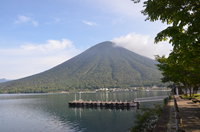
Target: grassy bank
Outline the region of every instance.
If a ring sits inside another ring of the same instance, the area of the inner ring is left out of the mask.
[[[180,97],[184,99],[196,99],[200,100],[200,94],[192,94],[191,98],[189,94],[185,94],[180,96]]]

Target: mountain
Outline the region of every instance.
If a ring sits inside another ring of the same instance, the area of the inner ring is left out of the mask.
[[[1,78],[0,81],[0,83],[10,81],[6,79],[4,79],[6,78]]]
[[[12,81],[5,83],[0,84],[0,91],[5,92],[40,92],[57,91],[77,89],[92,89],[106,87],[120,87],[143,86],[149,86],[162,84],[160,82],[161,74],[155,65],[157,62],[153,60],[143,56],[139,55],[124,48],[116,46],[113,42],[107,41],[98,44],[90,48],[84,52],[61,64],[51,69],[41,73],[17,80]]]

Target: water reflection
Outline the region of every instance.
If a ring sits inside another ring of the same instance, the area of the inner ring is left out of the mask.
[[[96,109],[70,108],[68,106],[68,102],[74,100],[76,95],[76,99],[108,101],[114,100],[128,101],[133,100],[138,97],[145,97],[166,95],[168,92],[152,92],[138,91],[136,92],[120,92],[110,93],[106,92],[100,93],[90,93],[56,94],[36,94],[4,95],[0,95],[0,125],[1,131],[10,132],[28,132],[26,131],[33,132],[56,132],[61,132],[65,131],[70,132],[103,132],[101,131],[108,132],[114,131],[117,132],[124,132],[134,124],[136,110],[126,110]],[[144,102],[143,106],[148,106],[153,105],[149,103],[145,104]]]

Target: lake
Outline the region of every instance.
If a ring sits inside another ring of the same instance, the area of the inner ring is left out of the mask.
[[[98,109],[74,108],[68,108],[68,102],[74,100],[76,96],[77,100],[80,98],[84,100],[100,100],[104,101],[115,100],[128,101],[133,100],[140,97],[163,96],[168,94],[170,92],[162,91],[135,91],[133,92],[108,92],[86,93],[74,93],[52,94],[0,94],[0,130],[3,132],[125,132],[134,125],[135,116],[137,109],[125,110]],[[162,101],[143,103],[142,102],[141,107],[150,107],[154,104],[162,103]]]

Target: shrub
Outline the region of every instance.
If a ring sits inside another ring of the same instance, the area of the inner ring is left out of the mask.
[[[144,108],[140,110],[141,111],[136,114],[136,119],[135,124],[136,124],[132,129],[131,127],[131,132],[151,132],[155,126],[157,121],[159,117],[162,112],[162,108],[161,105],[155,105],[154,108]]]

